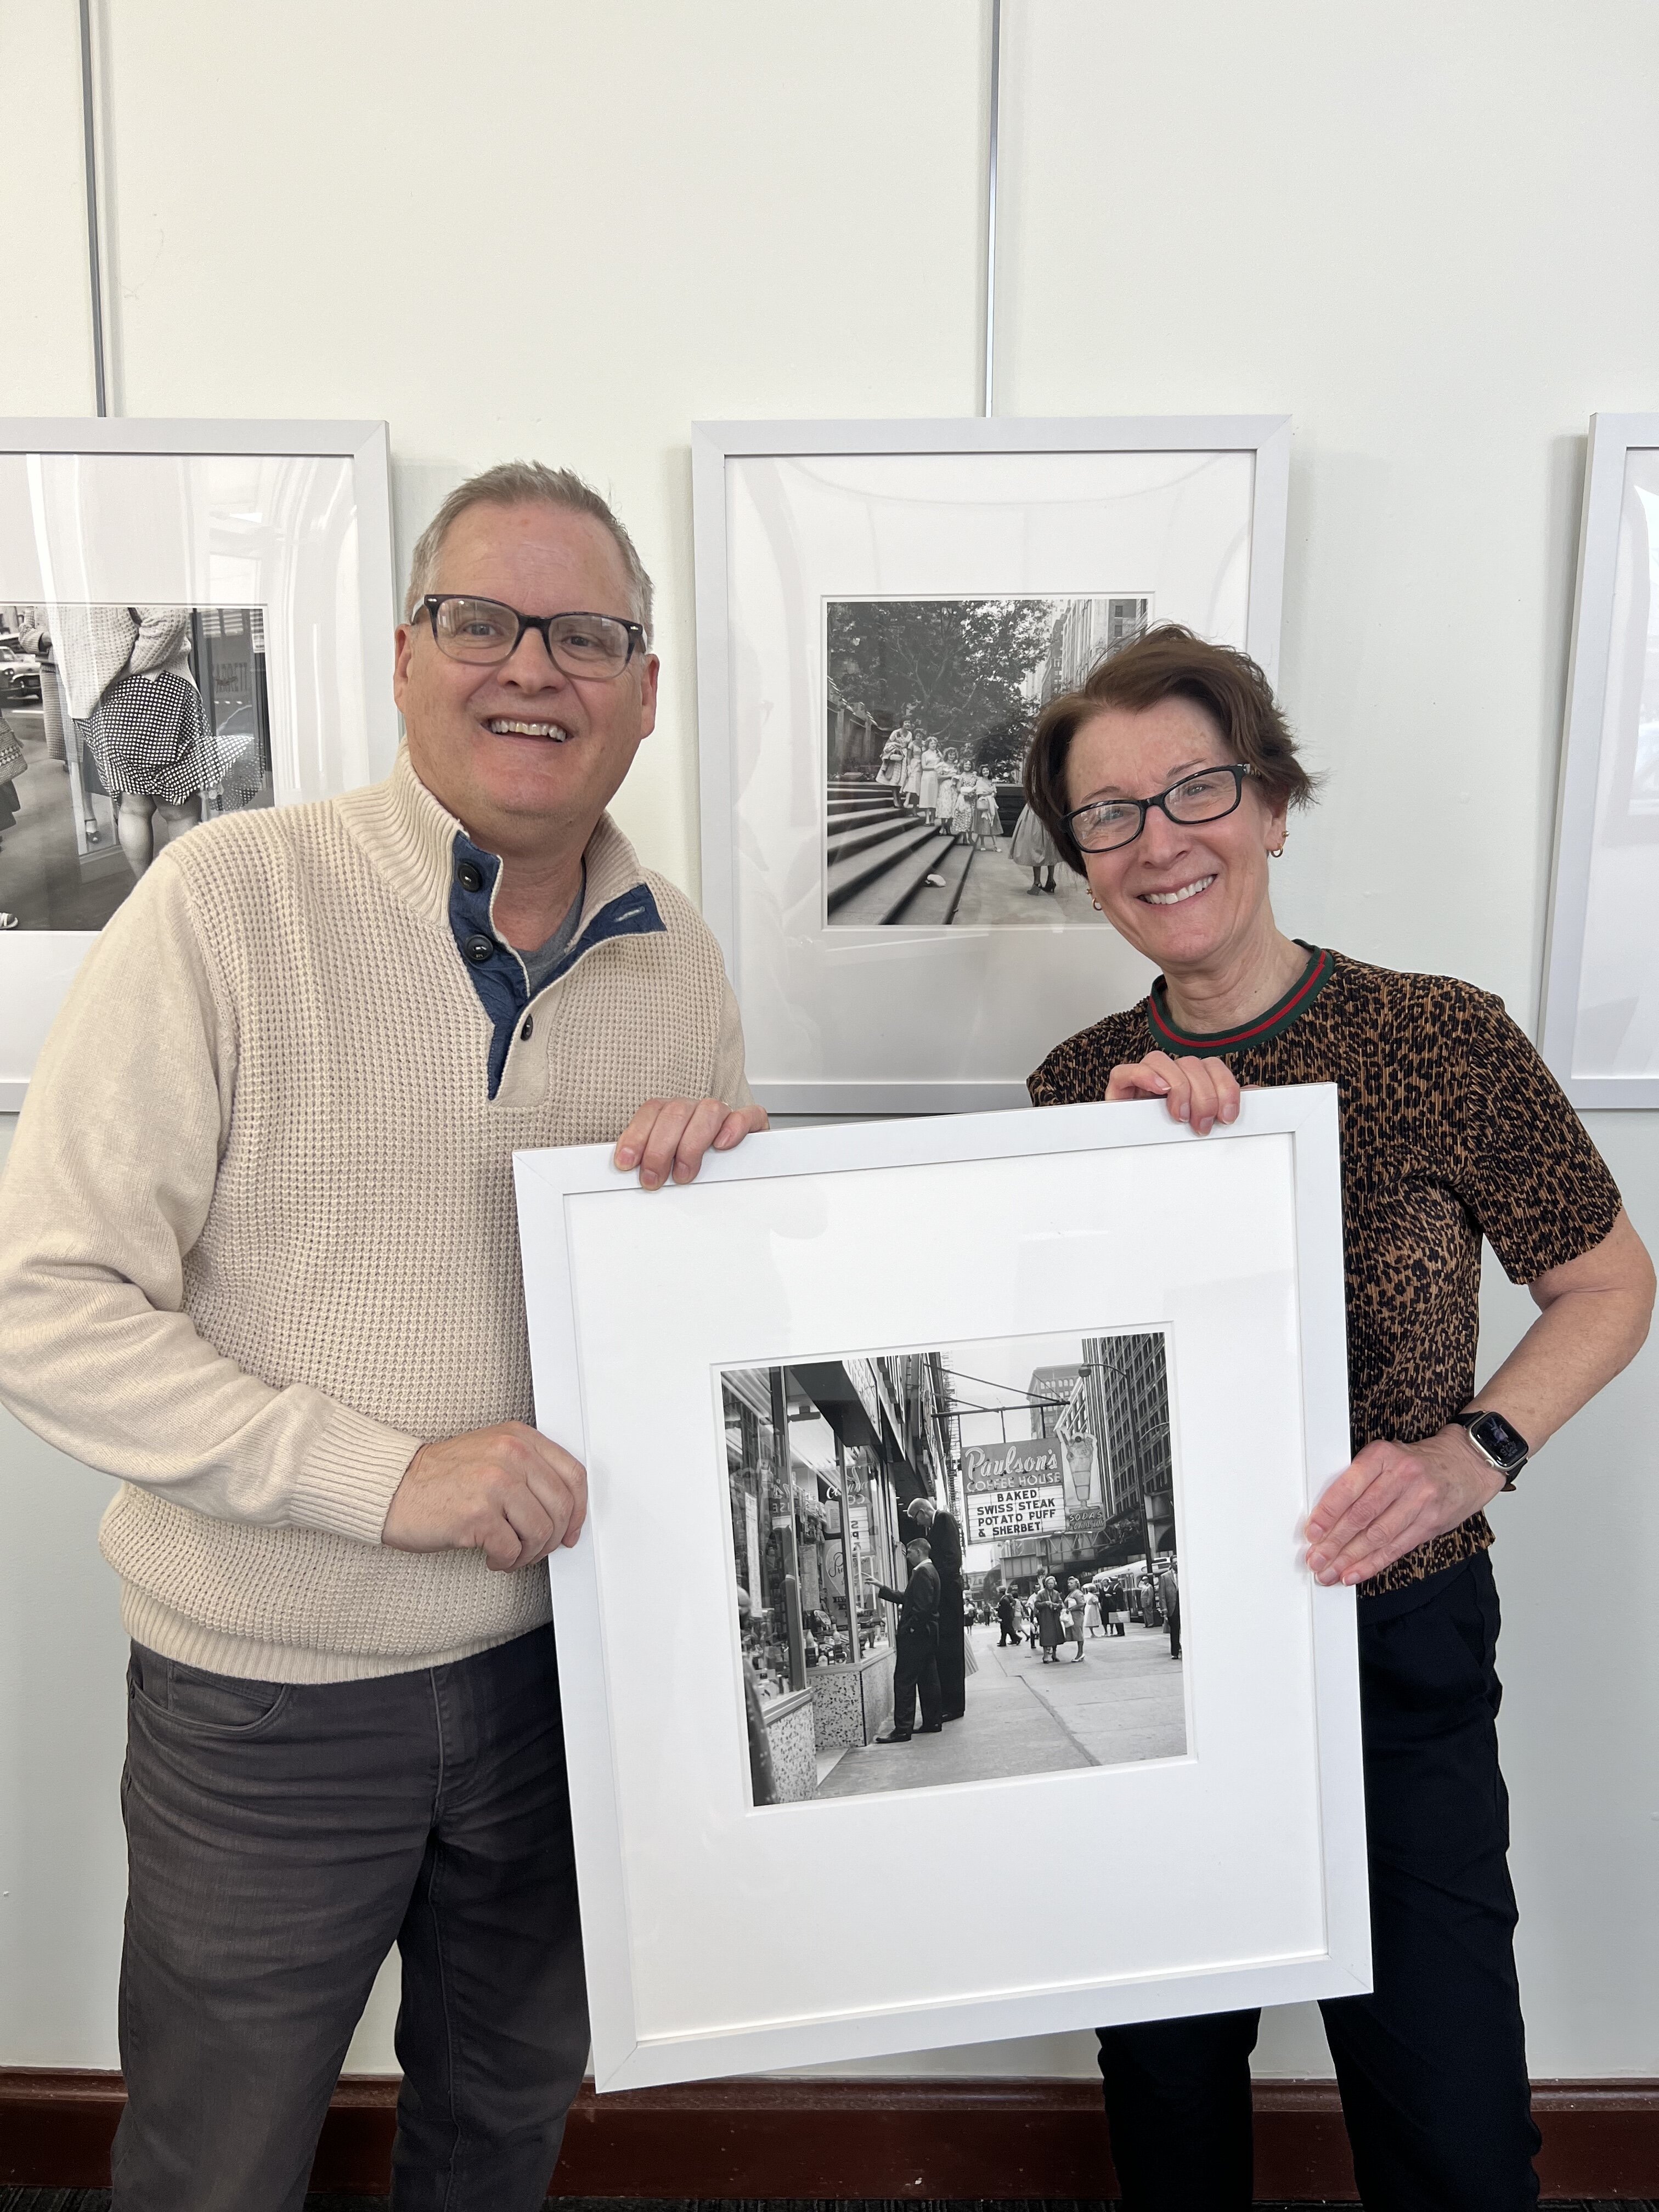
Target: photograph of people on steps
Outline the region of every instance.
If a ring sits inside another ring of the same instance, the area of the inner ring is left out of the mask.
[[[1082,683],[1093,666],[1146,629],[1154,608],[1148,592],[1068,596],[836,599],[826,603],[827,763],[824,864],[826,924],[848,927],[1095,924],[1100,919],[1040,819],[1024,804],[1023,764],[1038,716],[1048,701]]]
[[[755,1806],[858,1796],[1182,1756],[1188,1744],[1177,1591],[1177,1534],[1164,1333],[1147,1329],[1109,1334],[1024,1337],[722,1371],[720,1395],[742,1693],[732,1723],[745,1732]]]

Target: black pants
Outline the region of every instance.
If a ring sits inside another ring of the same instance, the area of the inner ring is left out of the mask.
[[[893,1730],[901,1735],[911,1734],[915,1729],[916,1698],[919,1690],[922,1723],[933,1729],[941,1724],[942,1703],[933,1631],[901,1630],[897,1632],[894,1684],[895,1703]]]
[[[965,1634],[963,1586],[959,1577],[941,1574],[941,1599],[939,1619],[936,1660],[940,1690],[942,1714],[945,1718],[962,1717],[965,1711]]]
[[[1417,1587],[1361,1604],[1359,1644],[1375,1987],[1372,1994],[1322,2005],[1363,2201],[1372,2212],[1526,2212],[1538,2199],[1524,2043],[1512,1944],[1516,1911],[1507,1868],[1508,1805],[1496,1753],[1498,1601],[1489,1561],[1484,1554]],[[1260,2018],[1254,2010],[1099,2031],[1105,2099],[1126,2212],[1240,2212],[1253,2201],[1249,2058]]]
[[[123,1789],[131,1875],[120,1990],[120,2049],[129,2094],[112,2158],[116,2212],[298,2212],[331,2090],[378,1969],[395,1942],[402,1953],[402,1996],[395,2040],[403,2070],[392,2187],[398,2212],[539,2212],[586,2059],[588,2033],[553,1634],[550,1626],[453,1665],[351,1684],[286,1686],[206,1674],[136,1647],[129,1675],[129,1749]]]
[[[1012,1644],[1017,1647],[1021,1639],[1011,1623],[1004,1622],[1001,1626],[1001,1631],[999,1641],[999,1649]]]
[[[1180,1612],[1178,1601],[1170,1607],[1166,1616],[1166,1624],[1169,1632],[1171,1656],[1179,1659],[1182,1655]]]

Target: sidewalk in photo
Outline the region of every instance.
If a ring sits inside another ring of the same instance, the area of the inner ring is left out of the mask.
[[[1000,1648],[994,1627],[969,1632],[978,1669],[966,1680],[966,1714],[935,1736],[916,1735],[907,1743],[858,1747],[838,1758],[819,1784],[820,1799],[1012,1777],[1181,1754],[1186,1747],[1182,1665],[1170,1662],[1165,1635],[1133,1626],[1125,1639],[1092,1639],[1081,1665],[1065,1656],[1050,1667],[1024,1645]]]
[[[1170,1658],[1167,1631],[1146,1629],[1131,1621],[1124,1638],[1085,1638],[1084,1662],[1075,1661],[1075,1644],[1061,1644],[1059,1663],[1043,1668],[1039,1654],[1025,1654],[1029,1684],[1097,1764],[1107,1765],[1184,1755],[1187,1747],[1182,1663]]]
[[[1062,865],[1055,868],[1056,891],[1029,896],[1032,872],[1009,860],[1006,838],[995,852],[975,851],[952,920],[956,927],[1016,924],[1051,927],[1058,923],[1102,926],[1102,918],[1094,912],[1086,881]]]

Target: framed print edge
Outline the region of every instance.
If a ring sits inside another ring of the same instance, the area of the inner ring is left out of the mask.
[[[1310,1505],[1351,1461],[1352,1433],[1348,1391],[1338,1093],[1335,1085],[1310,1086],[1307,1112],[1297,1127],[1295,1169],[1304,1439],[1310,1459],[1308,1490]],[[1327,1940],[1330,1957],[1346,1965],[1363,1990],[1370,1987],[1370,1937],[1361,1747],[1356,1593],[1352,1588],[1312,1586],[1311,1622],[1326,1886]],[[1333,1861],[1340,1868],[1340,1879],[1329,1878]]]
[[[1247,649],[1277,690],[1281,640],[1285,562],[1287,530],[1291,422],[1287,416],[1279,418],[1256,445],[1252,504],[1250,584],[1247,622]]]
[[[726,451],[716,435],[721,426],[694,424],[691,433],[695,621],[698,736],[702,911],[721,950],[730,976],[736,963],[734,876],[731,838],[713,834],[713,824],[729,824],[732,800],[730,743],[726,741],[730,707],[727,636],[726,521],[724,477]],[[709,732],[722,732],[721,743],[709,742]]]
[[[900,456],[915,453],[1032,453],[1109,450],[1152,452],[1162,450],[1260,451],[1281,434],[1288,441],[1291,416],[1276,414],[1255,416],[988,416],[800,420],[702,420],[691,424],[694,452],[699,441],[723,464],[727,458],[843,456],[864,453]]]
[[[634,1993],[617,1775],[610,1737],[596,1544],[587,1543],[556,1559],[551,1583],[567,1667],[562,1668],[592,1999],[594,2075],[602,2092],[752,2069],[854,2059],[1242,2003],[1358,1993],[1370,1986],[1354,1592],[1314,1589],[1310,1618],[1324,1945],[1317,1950],[1177,1973],[953,1998],[660,2035],[641,2035]],[[1292,1138],[1300,1424],[1310,1503],[1349,1460],[1336,1101],[1331,1085],[1255,1096],[1222,1142],[1265,1135]],[[1207,1145],[1152,1103],[1113,1109],[1086,1105],[1021,1113],[774,1133],[705,1165],[710,1183],[801,1179],[823,1173],[1133,1146]],[[603,1146],[515,1156],[538,1425],[566,1443],[585,1435],[573,1347],[576,1297],[564,1218],[572,1198],[609,1192],[631,1199]],[[1168,2007],[1148,2007],[1146,1993],[1154,1982],[1170,1987]]]
[[[595,2069],[601,2051],[632,2054],[637,2041],[629,1932],[630,1917],[609,1720],[610,1700],[594,1547],[591,1542],[558,1552],[547,1562],[560,1674],[560,1705],[580,1895],[600,1905],[582,1928]],[[563,1215],[568,1186],[547,1176],[542,1155],[518,1152],[513,1158],[521,1255],[527,1279],[532,1266],[543,1270],[556,1310],[529,1316],[532,1369],[538,1376],[567,1372],[564,1363],[537,1362],[538,1335],[566,1331],[574,1340],[574,1311]],[[566,1391],[554,1406],[538,1389],[535,1406],[537,1426],[584,1461],[586,1455],[580,1376],[570,1362]],[[542,1212],[524,1203],[526,1185],[533,1182],[553,1192],[555,1202]],[[599,1693],[573,1698],[566,1688],[583,1675]]]
[[[1583,1077],[1573,1072],[1588,912],[1595,852],[1595,818],[1613,636],[1620,521],[1628,457],[1632,449],[1659,448],[1659,413],[1596,413],[1589,419],[1563,732],[1557,783],[1557,807],[1538,1026],[1539,1050],[1572,1105],[1581,1110],[1659,1108],[1659,1074]]]

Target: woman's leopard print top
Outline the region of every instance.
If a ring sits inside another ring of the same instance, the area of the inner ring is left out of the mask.
[[[1331,1082],[1339,1086],[1352,1449],[1381,1437],[1409,1443],[1435,1433],[1473,1397],[1483,1235],[1514,1281],[1524,1284],[1591,1249],[1609,1233],[1620,1210],[1620,1194],[1586,1132],[1531,1043],[1495,998],[1455,979],[1392,972],[1311,948],[1308,969],[1279,1005],[1243,1028],[1206,1038],[1178,1030],[1169,1015],[1160,979],[1149,999],[1064,1041],[1029,1079],[1036,1106],[1101,1100],[1114,1066],[1158,1050],[1220,1055],[1243,1085],[1261,1086]],[[1418,1548],[1360,1589],[1363,1598],[1403,1588],[1490,1545],[1493,1534],[1483,1512]]]

